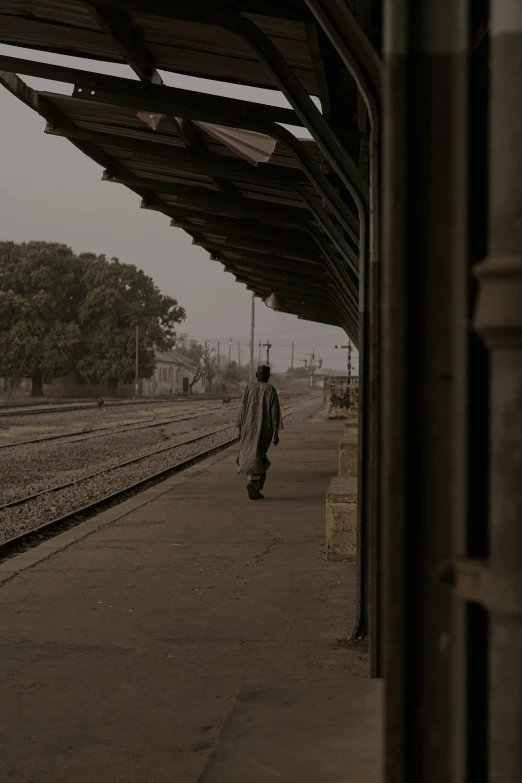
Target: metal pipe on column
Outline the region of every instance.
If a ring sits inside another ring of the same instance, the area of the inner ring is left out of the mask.
[[[370,668],[372,676],[379,676],[381,672],[379,559],[381,535],[378,502],[380,473],[379,468],[380,415],[379,394],[380,358],[380,278],[379,227],[380,130],[382,91],[382,66],[377,53],[347,5],[341,0],[305,0],[309,7],[355,81],[366,106],[370,123],[370,165],[369,212],[364,215],[367,225],[361,225],[360,301],[360,356],[359,365],[360,387],[359,422],[358,582],[357,609],[351,638],[369,635],[370,647]]]
[[[465,509],[467,302],[467,154],[467,0],[385,0],[385,80],[383,120],[383,313],[381,514],[383,519],[383,571],[385,711],[385,757],[386,783],[439,783],[450,780],[453,736],[451,718],[452,690],[451,670],[453,597],[440,578],[441,567],[452,557],[452,531]]]
[[[255,295],[256,294],[252,293],[251,312],[251,328],[250,337],[249,376],[249,381],[250,383],[254,382],[255,378],[254,358],[254,354],[255,326]]]
[[[488,581],[491,587],[485,601],[490,611],[489,664],[489,783],[514,783],[522,780],[522,755],[520,749],[522,734],[522,217],[522,94],[520,90],[522,71],[522,4],[516,0],[490,0],[490,155],[489,242],[488,257],[477,269],[479,288],[475,325],[489,351],[490,382],[489,545],[490,549]]]

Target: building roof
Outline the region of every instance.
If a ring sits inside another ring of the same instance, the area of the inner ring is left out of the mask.
[[[170,217],[173,226],[183,229],[219,263],[262,299],[274,291],[284,300],[283,310],[307,319],[343,326],[357,343],[358,334],[358,222],[355,201],[315,140],[300,141],[288,126],[300,127],[305,121],[292,110],[176,89],[164,85],[159,71],[170,71],[258,87],[289,89],[320,98],[324,117],[338,128],[345,152],[358,161],[367,136],[358,116],[355,84],[302,1],[227,0],[227,4],[198,0],[172,3],[137,0],[104,0],[95,4],[63,0],[26,3],[6,0],[0,11],[0,42],[80,57],[129,64],[141,80],[102,76],[84,71],[0,56],[0,83],[48,120],[47,132],[65,137],[104,168],[103,179],[126,186],[141,196],[143,208],[157,210]],[[253,167],[201,127],[199,122],[260,132],[277,140],[271,160]],[[40,76],[73,85],[72,96],[31,91],[15,74]],[[155,131],[138,117],[139,111],[165,116]]]
[[[167,351],[155,351],[155,358],[156,362],[160,362],[176,364],[184,367],[194,372],[197,371],[190,359],[181,352],[173,350],[169,350]]]

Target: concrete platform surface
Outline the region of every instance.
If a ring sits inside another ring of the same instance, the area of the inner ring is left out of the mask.
[[[355,573],[352,565],[324,561],[325,496],[330,477],[336,473],[341,422],[314,421],[287,427],[271,457],[274,465],[268,476],[265,501],[248,501],[245,477],[235,475],[235,448],[157,487],[46,544],[39,563],[37,549],[5,563],[7,578],[0,586],[0,780],[9,783],[194,783],[203,771],[241,684],[247,681],[365,676],[367,654],[338,646],[350,629],[354,603]]]
[[[208,768],[201,778],[201,783],[267,783],[273,780],[282,783],[379,783],[382,779],[382,681],[373,679],[344,679],[337,680],[303,680],[253,684],[242,688],[233,711],[229,717]]]

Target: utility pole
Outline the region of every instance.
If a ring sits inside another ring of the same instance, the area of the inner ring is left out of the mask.
[[[238,348],[238,363],[240,367],[242,366],[241,355],[240,343],[239,339],[237,344]]]
[[[229,350],[228,363],[228,367],[230,370],[231,362],[231,358],[232,344],[232,340],[230,337],[229,342]]]
[[[135,396],[138,397],[139,383],[138,379],[139,375],[139,327],[140,326],[136,325],[135,342]]]
[[[310,385],[313,389],[314,383],[315,361],[315,350],[314,348],[312,349],[311,358],[309,363],[310,375]]]
[[[218,373],[220,370],[220,343],[218,340],[217,345],[217,367]]]
[[[262,345],[267,348],[266,357],[267,366],[270,366],[270,349],[273,347],[269,340],[268,338],[266,343]]]
[[[353,347],[350,338],[348,341],[348,345],[335,346],[336,349],[348,349],[348,358],[347,363],[348,377],[350,380],[351,376],[352,366],[351,359],[352,351]]]
[[[255,324],[255,295],[252,293],[251,323],[250,350],[250,357],[249,380],[251,382],[253,382],[255,377],[254,372],[254,354]]]
[[[294,342],[292,342],[291,362],[291,369],[294,369]]]
[[[258,364],[261,365],[261,349],[262,345],[261,341],[259,341],[258,348]]]

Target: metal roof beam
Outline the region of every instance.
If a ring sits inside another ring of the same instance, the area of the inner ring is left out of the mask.
[[[267,238],[267,225],[258,221],[238,220],[223,218],[216,219],[208,218],[197,212],[189,214],[187,209],[187,214],[182,217],[172,219],[171,225],[185,229],[189,231],[194,231],[227,237],[244,237],[252,240],[257,239],[262,244]],[[296,249],[307,249],[309,253],[313,251],[306,233],[292,229],[280,229],[276,227],[270,227],[270,239],[276,242],[282,242]],[[203,223],[193,223],[192,219],[201,219]],[[322,258],[317,252],[317,259]]]
[[[197,173],[206,174],[211,163],[226,168],[234,173],[242,173],[249,178],[255,177],[262,184],[270,178],[273,187],[292,188],[298,184],[307,182],[306,178],[299,169],[288,168],[261,163],[256,169],[248,162],[236,157],[218,154],[203,150],[193,151],[178,147],[157,137],[148,141],[132,138],[122,134],[93,131],[76,126],[72,128],[48,124],[45,130],[47,134],[91,142],[103,146],[108,146],[132,151],[138,160],[150,160],[161,165],[175,165]],[[223,176],[223,168],[218,176]]]
[[[128,16],[124,11],[117,9],[105,8],[94,3],[84,2],[84,5],[91,16],[98,24],[112,39],[123,57],[136,74],[142,81],[152,84],[163,85],[163,79],[157,70],[153,59],[145,46],[137,36]],[[186,146],[190,147],[196,142],[197,138],[193,128],[181,118],[174,115],[170,112],[168,116]]]
[[[285,207],[281,209],[268,207],[261,201],[249,199],[225,197],[217,191],[194,187],[177,185],[170,183],[160,183],[156,180],[151,180],[149,185],[147,178],[141,178],[131,175],[126,176],[106,175],[105,180],[133,187],[142,187],[176,197],[176,201],[173,205],[166,203],[160,209],[145,198],[141,208],[160,210],[170,216],[176,217],[180,216],[182,208],[186,206],[190,209],[199,209],[213,213],[217,216],[223,214],[228,216],[250,218],[258,218],[269,223],[300,228],[306,227],[308,222],[308,215],[306,211],[291,207]]]
[[[312,225],[308,223],[308,228],[302,225],[298,228],[304,229],[317,248],[323,260],[323,269],[325,275],[329,274],[335,282],[339,293],[343,292],[346,301],[356,312],[358,307],[357,290],[357,282],[346,278],[348,270],[344,267],[343,262],[339,260],[328,246],[326,240]],[[184,220],[187,215],[193,218],[206,219],[205,213],[192,210],[185,210],[181,208],[173,208],[177,215],[171,223],[175,226],[179,219]],[[253,225],[252,231],[259,229],[261,233],[261,238],[266,238],[267,225],[251,220],[232,220],[224,218],[228,223]],[[262,258],[263,265],[268,266],[278,265],[281,269],[281,262],[267,255]],[[190,225],[186,230],[191,234],[195,233],[194,226]],[[288,229],[280,229],[274,229],[282,234]],[[295,226],[290,233],[297,234]],[[260,255],[255,263],[260,263]],[[219,221],[224,220],[220,214]],[[271,225],[270,232],[274,230]],[[310,268],[310,263],[306,268]]]
[[[325,276],[330,276],[337,289],[337,293],[344,298],[346,305],[351,307],[356,313],[358,309],[357,284],[347,276],[348,269],[343,267],[343,263],[336,258],[334,253],[329,248],[320,233],[310,225],[308,231],[309,236],[317,247],[323,260],[321,271]],[[307,270],[315,270],[315,266],[310,261],[300,265],[292,264],[291,260],[284,260],[284,265],[280,258],[261,253],[257,254],[250,250],[248,256],[245,252],[241,254],[243,260],[252,256],[252,263],[261,264],[269,268],[283,269],[288,268],[289,271],[300,269],[303,276]],[[221,246],[216,243],[216,248],[212,253],[211,257],[219,252],[226,252],[226,247]],[[186,230],[191,236],[197,233],[198,226],[195,231],[193,226],[189,226]],[[191,216],[198,216],[204,219],[206,214],[191,211]],[[262,238],[266,237],[267,225],[261,224],[263,230]],[[178,209],[177,214],[183,213],[183,209]],[[175,217],[173,225],[178,221]],[[181,214],[182,221],[185,214]],[[281,232],[285,230],[276,229]],[[233,223],[238,221],[228,221]],[[357,324],[357,318],[354,323]]]
[[[195,7],[192,3],[181,0],[174,4],[151,0],[103,0],[102,5],[138,11],[153,16],[183,20],[210,25],[225,29],[236,35],[250,47],[272,76],[275,82],[296,111],[329,160],[332,166],[353,196],[360,209],[367,209],[369,202],[368,186],[362,174],[320,112],[304,89],[294,73],[270,38],[250,19],[229,7],[223,6],[215,6]]]
[[[108,35],[112,38],[123,57],[141,80],[157,84],[162,84],[162,79],[155,67],[155,63],[143,44],[136,36],[130,23],[129,18],[125,12],[119,9],[106,8],[95,3],[84,2],[83,4],[91,16]]]
[[[296,285],[296,290],[299,289],[314,291],[329,290],[329,279],[318,277],[312,278],[300,276],[299,272],[279,272],[273,269],[260,268],[241,260],[231,260],[225,259],[228,267],[236,269],[256,279],[260,277],[262,280],[275,281]]]
[[[233,123],[244,123],[237,126],[255,130],[250,123],[269,122],[301,126],[303,125],[293,110],[231,98],[224,97],[158,84],[141,82],[131,79],[107,75],[69,67],[45,63],[0,54],[0,69],[14,73],[68,83],[75,86],[75,94],[82,90],[78,97],[87,97],[96,100],[96,95],[102,91],[120,101],[119,105],[135,109],[137,98],[144,102],[138,109],[156,111],[160,113],[172,113],[173,108],[186,118],[226,124]]]
[[[301,3],[287,2],[284,0],[254,0],[227,0],[223,4],[229,8],[233,8],[240,13],[252,14],[271,18],[304,23],[313,22],[313,16]],[[200,6],[208,8],[209,0],[190,0],[195,7]]]
[[[316,282],[311,290],[316,291],[328,285],[332,297],[343,312],[350,325],[350,330],[358,335],[358,311],[356,306],[349,307],[347,300],[343,297],[337,284],[326,269],[318,271],[323,274],[319,279],[315,278]],[[239,259],[232,259],[214,250],[210,259],[218,260],[227,267],[233,267],[248,273],[252,271],[258,276],[263,274],[265,268],[267,268],[266,279],[277,279],[273,273],[274,264],[268,265],[264,261],[261,266],[257,259],[250,261],[248,256],[243,256]],[[292,279],[295,286],[307,282],[309,276],[304,277],[299,267],[291,267],[287,274],[282,266],[275,265],[275,274],[280,269],[282,275]]]
[[[0,56],[0,68],[34,76],[61,80],[75,85],[74,97],[140,110],[146,110],[167,114],[172,113],[173,107],[186,118],[205,121],[257,131],[270,136],[280,142],[296,160],[311,183],[316,189],[356,244],[359,242],[359,223],[340,195],[308,153],[305,147],[298,139],[279,123],[292,124],[280,114],[293,111],[224,98],[158,85],[145,84],[132,80],[106,76],[59,66],[54,66],[16,58]],[[282,116],[278,119],[273,114],[274,110]],[[261,115],[253,116],[257,109]]]
[[[332,298],[327,289],[319,293],[316,287],[300,284],[295,280],[285,280],[277,277],[263,276],[258,273],[240,270],[225,263],[225,269],[240,277],[244,280],[248,280],[250,284],[256,284],[265,287],[269,291],[274,291],[281,295],[286,295],[296,300],[302,299],[318,303],[332,304]]]
[[[103,150],[90,143],[80,143],[72,141],[79,149],[101,165],[107,166],[113,171],[123,172],[122,177],[126,177],[128,186],[144,198],[144,205],[167,214],[178,216],[184,210],[165,203],[150,190],[151,182],[129,176],[124,166],[110,156]],[[66,125],[72,122],[44,96],[38,95],[12,73],[1,73],[0,80],[13,94],[43,116],[49,122],[59,125]],[[288,216],[288,207],[283,219],[298,230],[306,230],[319,245],[325,257],[341,275],[337,282],[342,289],[346,284],[342,278],[344,263],[335,259],[335,255],[320,232],[300,214],[300,210],[294,210],[294,216]],[[219,213],[224,211],[233,216],[252,218],[252,210],[227,204],[225,199],[213,199],[209,196],[207,202],[199,202],[188,193],[185,187],[182,197],[191,209],[184,214],[194,214],[193,207],[207,209]],[[274,211],[265,208],[258,202],[252,204],[256,219],[261,218],[279,223],[282,217],[282,209]],[[199,195],[200,188],[193,189]],[[351,296],[347,290],[349,301]]]
[[[305,0],[306,4],[313,14],[316,21],[322,28],[355,80],[359,89],[365,100],[370,111],[374,111],[375,105],[382,103],[383,77],[383,66],[378,54],[344,0]]]
[[[281,174],[276,167],[263,164],[255,167],[240,159],[209,152],[187,155],[184,150],[174,148],[167,154],[150,151],[133,153],[133,158],[141,162],[148,162],[161,166],[179,168],[194,173],[220,176],[230,179],[236,179],[245,183],[284,190],[290,190],[300,195],[303,189],[302,180],[295,176],[295,171],[290,169],[292,173],[287,178],[285,170]],[[311,194],[311,190],[306,191]]]
[[[277,270],[284,272],[297,272],[303,276],[323,279],[330,276],[323,264],[319,263],[300,262],[296,260],[282,255],[274,254],[255,253],[251,250],[247,248],[228,247],[204,238],[199,238],[196,236],[194,244],[208,249],[210,253],[234,254],[245,260],[251,265],[258,266],[262,268]]]
[[[358,258],[355,252],[338,228],[326,213],[317,197],[304,187],[297,184],[287,184],[283,178],[278,178],[271,175],[264,175],[257,171],[249,171],[233,163],[214,162],[219,156],[208,154],[202,162],[189,158],[184,159],[179,156],[179,167],[184,170],[213,177],[221,177],[233,180],[237,180],[255,186],[292,190],[306,205],[312,216],[322,227],[332,242],[344,257],[356,276],[358,273]],[[141,162],[149,161],[165,167],[178,165],[176,156],[171,160],[167,157],[151,154],[144,157],[138,153],[135,158]]]
[[[287,286],[277,284],[277,291],[286,301],[298,304],[321,306],[327,308],[332,306],[332,299],[328,296],[319,296],[310,292],[310,290],[300,291]],[[236,279],[248,285],[254,285],[259,289],[264,291],[269,295],[274,289],[272,285],[261,280],[255,280],[236,271],[234,273]]]
[[[235,266],[249,272],[255,270],[260,274],[265,274],[268,279],[273,273],[275,276],[280,275],[287,278],[293,278],[301,280],[306,284],[307,281],[314,281],[314,287],[323,286],[331,279],[325,270],[321,276],[322,269],[318,269],[316,275],[303,274],[300,270],[286,264],[282,263],[278,265],[272,264],[259,263],[259,261],[251,261],[249,256],[242,256],[239,258],[231,258],[220,250],[206,246],[206,250],[214,257],[219,256],[221,260],[229,266]]]
[[[300,261],[316,263],[321,263],[321,259],[318,253],[314,252],[314,248],[309,246],[305,248],[301,247],[294,247],[289,243],[283,243],[266,239],[251,240],[246,237],[226,235],[223,243],[210,239],[205,239],[209,229],[199,231],[194,227],[189,227],[183,226],[184,229],[197,235],[203,237],[202,241],[209,241],[225,250],[230,249],[257,251],[263,254],[271,254]]]
[[[301,260],[289,257],[277,252],[271,253],[266,253],[261,250],[257,250],[248,248],[230,247],[213,241],[204,237],[200,238],[196,235],[196,243],[210,247],[215,251],[231,254],[235,254],[243,258],[247,258],[253,263],[258,263],[262,265],[272,262],[272,266],[276,268],[284,264],[289,268],[293,268],[297,270],[302,270],[302,274],[313,274],[319,272],[320,275],[326,269],[324,261],[313,261]]]
[[[41,116],[49,123],[71,128],[75,127],[68,117],[45,97],[31,88],[14,73],[0,70],[0,84],[26,105]],[[93,143],[76,141],[71,139],[70,143],[101,166],[105,168],[109,167],[113,171],[123,176],[127,173],[127,169],[117,160]],[[145,186],[136,185],[130,189],[141,197],[148,200],[158,210],[164,203],[152,191]]]

